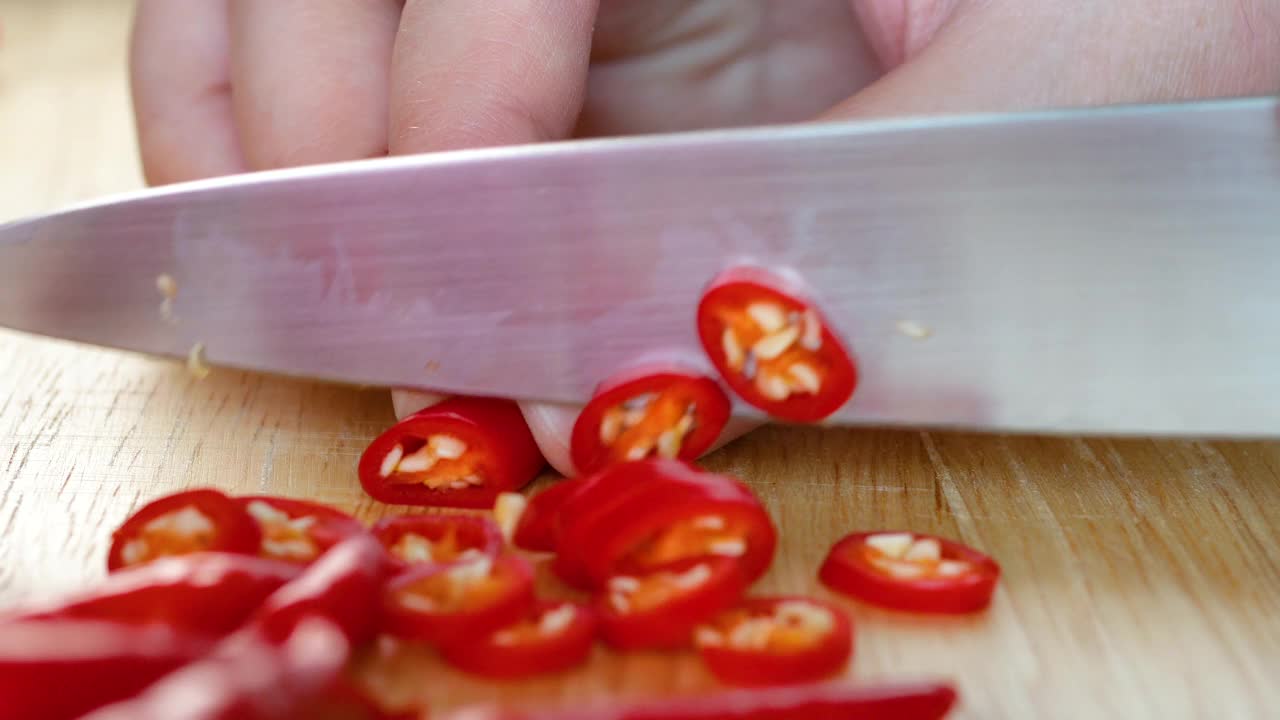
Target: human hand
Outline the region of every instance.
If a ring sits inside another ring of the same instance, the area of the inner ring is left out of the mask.
[[[139,0],[132,56],[133,89],[144,168],[149,182],[158,184],[243,171],[379,156],[589,136],[675,131],[695,128],[932,113],[1007,110],[1264,94],[1280,91],[1280,4],[1273,0],[1102,0],[1067,3],[1051,0],[510,0],[492,3],[469,0]],[[559,471],[572,475],[567,449],[575,408],[529,404],[522,408],[545,456]],[[401,417],[439,398],[395,391],[396,416]],[[721,444],[751,426],[726,429]]]

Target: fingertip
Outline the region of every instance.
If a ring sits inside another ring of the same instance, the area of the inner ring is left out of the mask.
[[[442,395],[406,390],[392,390],[391,394],[395,416],[397,420],[401,420],[410,415],[440,402],[446,398]]]
[[[577,474],[571,459],[570,444],[572,429],[581,408],[573,405],[521,403],[521,408],[529,428],[548,463],[558,472],[567,477],[572,477]]]

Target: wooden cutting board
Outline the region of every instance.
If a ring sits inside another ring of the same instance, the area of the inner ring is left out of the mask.
[[[708,467],[744,477],[762,497],[784,534],[777,562],[758,590],[825,593],[814,582],[817,566],[832,541],[852,529],[899,527],[948,535],[984,549],[1002,562],[1006,575],[991,611],[977,617],[941,620],[895,614],[847,602],[857,622],[857,651],[849,675],[865,680],[917,677],[951,677],[963,695],[957,718],[1276,718],[1280,694],[1280,444],[981,436],[939,433],[766,428],[707,459]],[[393,419],[387,394],[225,371],[198,382],[175,364],[0,331],[0,607],[84,586],[102,575],[109,531],[142,502],[161,494],[196,485],[312,498],[347,509],[370,521],[397,510],[368,501],[355,481],[354,464],[364,445]],[[136,164],[124,62],[130,3],[117,0],[7,0],[0,8],[0,221],[142,184]],[[649,654],[621,657],[600,650],[590,666],[564,676],[510,685],[476,682],[442,667],[428,651],[408,648],[384,667],[392,694],[430,698],[435,709],[495,698],[534,702],[575,702],[608,694],[643,695],[702,691],[715,686],[692,656]]]

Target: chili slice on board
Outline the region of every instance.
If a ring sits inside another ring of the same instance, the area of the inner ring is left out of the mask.
[[[446,566],[419,566],[397,576],[388,584],[383,598],[384,630],[393,635],[422,642],[446,644],[457,639],[476,638],[512,624],[524,617],[534,605],[533,570],[527,561],[512,555],[494,559],[486,557]]]
[[[563,579],[578,579],[597,586],[615,574],[644,574],[692,560],[717,557],[733,559],[749,585],[766,572],[776,549],[777,533],[767,512],[747,487],[729,476],[706,472],[679,460],[653,459],[611,466],[591,478],[561,509],[561,534],[554,568]]]
[[[281,638],[267,638],[251,628],[227,637],[209,654],[165,676],[132,698],[101,708],[85,716],[80,720],[291,720],[316,717],[307,711],[314,701],[321,698],[341,681],[341,673],[351,654],[351,650],[339,628],[322,618],[308,615]]]
[[[350,644],[357,645],[371,638],[378,629],[381,593],[391,570],[390,560],[381,544],[369,534],[362,533],[348,538],[330,548],[295,579],[268,596],[251,621],[268,637],[280,641],[292,635],[300,622],[311,617],[322,617],[342,630]]]
[[[384,545],[400,569],[419,564],[434,564],[439,565],[466,562],[484,557],[496,558],[502,553],[503,541],[497,525],[490,519],[476,516],[453,514],[421,514],[388,517],[375,524],[370,532]]]
[[[830,589],[891,609],[929,613],[966,613],[979,611],[989,606],[1001,569],[992,558],[967,546],[939,537],[900,531],[855,533],[847,536],[832,547],[820,570],[819,577]]]
[[[363,453],[358,468],[359,481],[370,496],[384,503],[478,509],[491,507],[499,493],[519,489],[528,484],[544,466],[545,462],[517,404],[507,400],[471,397],[454,397],[405,418],[374,440]]]
[[[602,635],[608,644],[619,650],[675,649],[689,646],[694,630],[699,624],[738,601],[748,586],[734,561],[723,559],[706,559],[640,576],[619,575],[609,578],[597,600]]]
[[[951,684],[937,682],[918,682],[870,685],[839,683],[728,690],[705,694],[627,702],[613,701],[592,706],[533,710],[468,708],[447,716],[446,720],[598,720],[940,720],[948,715],[956,703],[957,693]]]
[[[196,489],[158,498],[141,507],[113,533],[107,560],[108,571],[141,564],[159,557],[190,554],[195,552],[216,551],[256,555],[262,540],[258,524],[239,503],[221,492],[211,489]]]
[[[511,542],[517,547],[534,552],[555,552],[558,543],[560,511],[564,503],[582,487],[583,480],[578,478],[559,481],[530,498],[521,511],[515,525]]]
[[[100,620],[122,624],[141,625],[160,623],[175,629],[210,636],[220,636],[231,632],[245,622],[268,596],[300,573],[300,568],[293,564],[246,555],[222,553],[197,553],[191,555],[159,558],[144,565],[116,570],[91,588],[60,600],[24,610],[14,620],[51,620],[55,619]]]
[[[846,613],[833,605],[802,597],[759,597],[750,599],[717,615],[695,631],[694,641],[706,666],[717,679],[728,684],[752,686],[809,682],[833,675],[846,666],[853,650],[852,625]]]
[[[207,638],[187,634],[162,625],[136,626],[96,620],[51,619],[0,623],[0,720],[72,720],[103,705],[130,697],[160,677],[196,659],[209,650],[211,644]]]
[[[597,633],[597,623],[594,614],[588,607],[570,602],[541,602],[527,616],[512,624],[483,636],[462,638],[442,647],[441,654],[448,663],[470,674],[497,679],[513,679],[565,671],[584,663],[590,655]]]
[[[715,380],[699,373],[672,365],[662,365],[632,369],[602,384],[579,414],[572,431],[570,449],[573,463],[578,474],[588,474],[614,463],[660,457],[693,460],[702,455],[718,438],[730,416],[731,402]]]
[[[730,388],[746,402],[776,418],[797,422],[818,422],[835,412],[851,398],[858,380],[853,358],[814,303],[789,283],[762,268],[740,267],[726,271],[714,279],[703,295],[697,310],[697,330],[704,350]]]
[[[248,496],[235,498],[258,523],[262,538],[259,554],[264,557],[304,564],[311,562],[335,544],[350,536],[365,532],[364,526],[353,517],[335,508],[312,502],[288,498],[261,496]]]

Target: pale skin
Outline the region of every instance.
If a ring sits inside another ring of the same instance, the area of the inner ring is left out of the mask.
[[[381,156],[543,141],[579,136],[664,132],[698,128],[951,112],[994,111],[1280,93],[1280,0],[647,0],[139,0],[132,52],[133,91],[143,164],[148,183],[163,184],[245,171]],[[574,474],[566,452],[575,409],[528,404],[522,407],[547,460],[564,474]],[[435,400],[431,395],[393,391],[396,414],[401,417]],[[740,424],[725,431],[721,444],[751,429]]]

